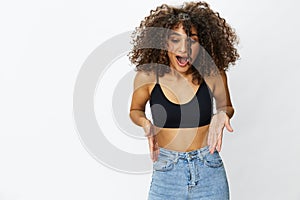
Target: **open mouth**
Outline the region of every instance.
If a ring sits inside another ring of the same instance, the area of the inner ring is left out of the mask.
[[[184,66],[188,63],[188,57],[186,57],[176,56],[177,62],[179,65],[183,67]]]

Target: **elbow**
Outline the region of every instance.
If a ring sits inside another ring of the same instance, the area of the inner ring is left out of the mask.
[[[229,118],[231,119],[233,116],[235,112],[235,110],[231,105],[231,110]]]
[[[129,117],[132,122],[134,122],[134,110],[132,109],[130,109],[129,113]]]
[[[132,111],[129,111],[129,117],[132,122],[133,122],[133,115]]]
[[[134,124],[137,124],[137,121],[136,123],[138,116],[139,118],[139,113],[136,111],[138,110],[132,109],[129,111],[129,117]]]

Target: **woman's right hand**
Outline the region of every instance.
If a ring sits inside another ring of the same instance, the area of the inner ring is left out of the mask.
[[[146,119],[143,125],[143,127],[145,134],[146,138],[147,136],[149,146],[150,154],[150,156],[153,162],[155,162],[157,160],[159,152],[158,142],[157,141],[157,137],[154,125],[152,124],[150,120]]]

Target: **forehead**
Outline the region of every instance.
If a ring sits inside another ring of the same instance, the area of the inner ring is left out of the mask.
[[[186,35],[186,32],[184,26],[181,24],[178,25],[172,28],[172,30],[170,34],[171,35],[177,35],[179,36]],[[193,25],[190,30],[191,32],[191,36],[197,36],[197,30]]]

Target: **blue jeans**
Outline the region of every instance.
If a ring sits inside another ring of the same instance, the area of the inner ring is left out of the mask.
[[[188,152],[180,152],[169,150],[164,148],[160,148],[160,152],[157,161],[153,163],[153,171],[148,200],[223,200],[229,200],[229,189],[225,169],[222,160],[217,150],[212,154],[209,153],[209,147],[207,146],[197,150]]]

